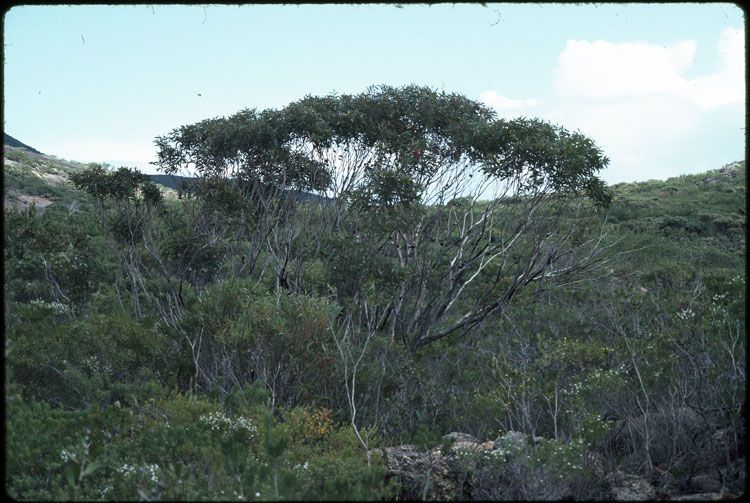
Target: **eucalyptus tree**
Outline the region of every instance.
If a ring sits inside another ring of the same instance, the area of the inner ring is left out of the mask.
[[[155,214],[163,208],[162,194],[156,185],[145,175],[136,170],[123,167],[111,172],[98,164],[79,173],[72,173],[69,178],[73,184],[93,197],[101,223],[110,227],[114,237],[113,251],[121,265],[117,271],[118,277],[125,272],[130,286],[132,303],[137,319],[143,315],[139,292],[148,294],[144,284],[142,273],[144,268],[140,255],[136,250],[147,238],[147,228],[152,221]],[[118,288],[119,281],[115,281],[115,287]],[[117,290],[122,303],[122,296]]]
[[[158,156],[157,166],[168,175],[183,172],[198,176],[200,181],[192,187],[192,193],[205,204],[205,213],[215,215],[215,225],[227,229],[232,228],[238,231],[235,235],[235,253],[242,256],[241,266],[242,272],[252,272],[262,251],[270,251],[277,267],[276,275],[280,286],[288,286],[288,270],[283,264],[289,260],[288,247],[295,234],[287,224],[297,202],[296,194],[323,189],[329,182],[326,168],[283,147],[284,128],[279,112],[245,110],[229,118],[211,119],[178,128],[167,135],[157,138]]]
[[[558,282],[596,261],[597,242],[585,226],[598,222],[598,214],[611,200],[603,182],[595,175],[609,163],[592,139],[536,119],[501,120],[488,108],[465,97],[416,86],[401,87],[378,86],[356,95],[309,96],[278,110],[245,110],[231,116],[184,126],[156,139],[159,168],[167,174],[191,169],[203,182],[196,194],[208,201],[221,201],[208,188],[219,182],[231,187],[253,260],[264,250],[273,262],[278,286],[299,288],[300,267],[308,258],[323,261],[329,290],[335,292],[346,313],[356,313],[364,331],[383,334],[413,350],[449,336],[466,334],[493,313],[503,313],[519,290],[534,283]],[[291,264],[296,264],[295,282],[289,282]],[[318,201],[302,203],[301,192]]]

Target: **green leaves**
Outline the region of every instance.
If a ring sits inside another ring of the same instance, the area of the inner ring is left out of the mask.
[[[93,474],[99,467],[99,463],[96,461],[91,461],[93,462],[80,464],[76,463],[70,463],[65,466],[65,476],[70,485],[75,485],[75,482],[71,483],[71,475],[75,474],[74,481],[82,480],[86,477]],[[72,470],[68,470],[68,468],[73,468]]]
[[[102,200],[109,199],[117,201],[134,200],[141,194],[146,203],[155,205],[161,202],[161,193],[154,183],[150,181],[146,175],[134,169],[122,167],[113,172],[108,172],[101,165],[96,165],[91,168],[79,173],[70,173],[70,179],[76,187],[87,192],[98,199]]]
[[[399,88],[383,85],[370,87],[360,95],[308,96],[279,110],[244,110],[226,118],[211,119],[173,130],[170,134],[157,138],[158,165],[166,174],[194,166],[203,177],[220,176],[282,188],[321,191],[331,188],[334,174],[341,166],[324,154],[331,148],[343,147],[370,152],[369,161],[364,164],[361,182],[372,198],[390,199],[389,192],[378,193],[376,178],[384,172],[397,172],[416,181],[426,180],[453,163],[468,160],[487,174],[501,179],[522,176],[527,189],[540,189],[585,195],[605,206],[610,200],[603,183],[594,175],[609,162],[590,139],[544,122],[522,118],[509,121],[495,119],[494,112],[483,105],[458,94],[449,94],[414,85]]]
[[[288,446],[289,439],[285,429],[280,425],[274,425],[273,416],[269,413],[264,418],[264,443],[265,449],[272,461],[275,463]]]
[[[397,207],[408,208],[420,200],[420,188],[416,181],[404,172],[377,170],[372,173],[367,183],[356,191],[352,196],[353,202],[364,210],[393,209]]]
[[[497,121],[481,129],[477,151],[482,159],[484,172],[500,179],[522,177],[524,190],[552,190],[559,193],[584,194],[598,204],[605,206],[610,205],[611,199],[603,181],[594,175],[610,162],[592,141],[580,133],[573,133],[537,119],[518,118],[511,121]]]

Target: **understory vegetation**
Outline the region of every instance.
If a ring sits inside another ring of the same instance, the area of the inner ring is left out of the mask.
[[[745,162],[699,175],[607,187],[594,175],[608,163],[588,138],[536,121],[497,121],[480,104],[418,88],[379,88],[362,95],[303,99],[280,111],[249,111],[180,128],[158,139],[160,169],[171,175],[189,167],[200,182],[170,199],[138,171],[90,166],[59,170],[71,179],[50,192],[25,182],[23,155],[6,147],[6,190],[49,194],[56,202],[45,208],[4,211],[6,492],[20,500],[189,500],[394,499],[401,493],[397,478],[389,477],[383,446],[438,447],[447,432],[464,432],[490,441],[512,430],[539,438],[523,467],[496,461],[528,485],[536,466],[552,466],[552,476],[574,480],[578,498],[592,498],[604,474],[619,470],[649,478],[668,473],[688,493],[694,476],[734,462],[743,453],[745,378]],[[489,479],[500,472],[469,458],[466,469]],[[520,497],[515,494],[486,493],[485,498]]]

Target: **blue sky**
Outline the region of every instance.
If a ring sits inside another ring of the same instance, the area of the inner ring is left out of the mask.
[[[494,107],[500,117],[539,117],[591,136],[611,159],[610,167],[600,175],[610,183],[668,177],[714,169],[745,156],[744,18],[742,10],[734,4],[487,4],[486,8],[478,4],[393,5],[101,6],[19,6],[7,11],[4,18],[4,130],[12,136],[48,154],[72,160],[134,166],[154,173],[147,163],[155,158],[153,139],[181,125],[233,113],[244,108],[279,108],[308,94],[359,93],[372,84],[404,85],[413,83],[459,93]]]

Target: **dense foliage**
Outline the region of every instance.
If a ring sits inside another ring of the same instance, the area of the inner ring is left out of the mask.
[[[266,252],[273,265],[278,287],[300,294],[305,262],[322,261],[337,300],[357,330],[372,332],[383,328],[412,352],[455,333],[465,335],[490,315],[505,311],[516,292],[535,282],[556,281],[590,264],[598,254],[591,241],[573,239],[580,234],[580,220],[597,218],[596,212],[610,203],[610,195],[595,174],[609,162],[589,138],[537,120],[498,120],[488,108],[459,95],[450,95],[415,86],[400,88],[377,86],[360,95],[307,97],[280,110],[245,110],[228,118],[212,119],[179,128],[156,140],[159,167],[167,174],[190,169],[201,178],[192,194],[204,206],[196,211],[202,215],[220,213],[222,236],[245,248],[249,274],[256,273],[257,258]],[[301,204],[296,194],[304,190],[326,199],[324,205]],[[361,259],[368,260],[371,270],[363,274]]]
[[[535,121],[502,122],[466,98],[415,88],[377,88],[362,95],[307,98],[278,111],[250,111],[181,128],[157,141],[166,171],[193,166],[201,181],[178,198],[166,197],[136,171],[75,167],[69,180],[46,192],[58,201],[43,210],[4,210],[6,413],[6,491],[17,499],[392,499],[400,492],[377,448],[398,443],[437,446],[445,433],[460,430],[488,440],[511,430],[545,438],[529,449],[528,465],[465,458],[465,470],[487,480],[513,475],[518,493],[486,493],[486,497],[522,497],[543,465],[554,467],[553,476],[575,480],[581,498],[595,497],[602,476],[587,459],[595,452],[608,472],[617,468],[653,479],[666,472],[688,491],[695,475],[726,465],[743,451],[745,382],[745,163],[709,173],[607,188],[594,175],[607,161],[587,138]],[[6,174],[16,191],[23,191],[23,158],[15,152],[16,165]],[[494,180],[508,190],[491,199],[477,189]],[[725,474],[727,488],[739,482]],[[485,180],[472,186],[467,175]]]

